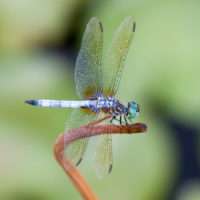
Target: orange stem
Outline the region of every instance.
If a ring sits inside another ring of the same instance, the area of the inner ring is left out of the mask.
[[[109,134],[109,131],[112,130],[112,134],[130,134],[142,132],[146,132],[147,131],[147,127],[145,124],[141,123],[130,124],[129,126],[125,125],[116,126],[114,125],[106,125],[90,126],[96,124],[110,117],[111,116],[107,116],[105,117],[75,129],[67,131],[59,136],[54,146],[54,154],[57,161],[61,166],[67,174],[72,182],[85,200],[97,200],[98,198],[81,174],[66,155],[64,157],[64,153],[67,146],[68,145],[72,142],[81,138],[94,136],[96,135],[105,134]]]

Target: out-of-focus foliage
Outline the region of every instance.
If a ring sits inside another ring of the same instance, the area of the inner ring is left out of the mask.
[[[194,181],[189,181],[188,183],[184,184],[180,191],[177,193],[176,198],[178,200],[198,200],[200,196],[200,185],[199,181],[192,180]]]
[[[81,2],[77,0],[38,0],[1,0],[0,3],[0,42],[0,50],[6,51],[10,51],[29,50],[34,49],[36,46],[45,44],[47,41],[51,41],[51,43],[55,43],[62,40],[63,34],[67,29],[71,23],[71,19],[78,8],[81,4]]]
[[[114,166],[111,174],[101,182],[91,171],[91,160],[86,158],[80,167],[84,175],[101,199],[134,199],[139,200],[168,199],[180,175],[181,162],[179,146],[176,140],[174,130],[166,123],[163,116],[169,116],[176,120],[196,127],[199,131],[200,95],[199,91],[200,85],[200,56],[200,39],[199,12],[200,2],[195,0],[189,1],[157,1],[153,0],[133,1],[129,0],[93,1],[75,1],[69,0],[47,1],[1,0],[0,8],[0,127],[0,199],[5,200],[31,199],[29,200],[80,199],[79,195],[54,159],[52,151],[53,145],[58,135],[64,130],[65,122],[70,113],[71,109],[42,108],[32,107],[24,104],[24,100],[44,98],[49,99],[77,99],[74,82],[73,71],[73,66],[68,57],[42,49],[47,44],[62,44],[64,34],[67,38],[74,24],[82,24],[77,31],[77,43],[80,47],[81,37],[88,21],[92,16],[96,16],[102,21],[104,28],[104,56],[111,41],[112,35],[123,19],[127,16],[134,16],[136,23],[136,33],[125,63],[123,75],[117,96],[123,103],[133,100],[141,105],[141,115],[135,120],[147,123],[149,131],[143,134],[123,136],[115,136],[113,144],[114,154]],[[177,200],[195,200],[200,198],[199,189],[200,180],[197,178],[182,184],[176,192]],[[195,149],[200,153],[199,144],[197,140]]]

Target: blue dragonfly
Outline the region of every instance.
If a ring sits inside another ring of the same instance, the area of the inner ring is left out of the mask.
[[[128,125],[130,121],[138,115],[139,111],[139,105],[134,102],[129,102],[127,106],[123,104],[118,100],[115,97],[120,81],[124,65],[124,61],[133,38],[136,26],[133,17],[128,16],[124,20],[114,34],[110,47],[106,55],[104,65],[102,66],[103,31],[102,23],[95,17],[91,18],[86,28],[82,41],[81,47],[76,61],[75,72],[75,79],[77,95],[82,99],[78,101],[58,100],[29,100],[24,102],[35,106],[48,107],[55,107],[74,108],[68,120],[67,121],[65,131],[70,130],[82,126],[107,115],[111,115],[111,118],[106,119],[103,123],[106,124],[117,122]],[[93,138],[86,137],[72,142],[67,149],[67,154],[77,166],[83,158],[87,148],[89,139],[94,145],[93,165],[96,173],[99,178],[102,178],[111,172],[113,163],[112,144],[112,130],[110,130],[109,134],[96,136]]]

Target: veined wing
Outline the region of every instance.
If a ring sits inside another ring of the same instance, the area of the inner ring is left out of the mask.
[[[94,165],[95,172],[98,177],[102,179],[103,178],[111,172],[112,168],[112,136],[113,135],[110,134],[106,135],[101,135],[93,137],[90,139],[94,146],[93,167]],[[66,124],[66,131],[85,125],[93,121],[97,120],[98,116],[99,118],[99,113],[91,113],[90,110],[86,110],[81,108],[77,109],[74,109],[69,118]],[[67,155],[70,159],[76,166],[79,165],[83,158],[87,147],[89,138],[86,137],[75,141],[71,143],[67,146],[66,153]],[[105,120],[101,122],[101,123],[106,125],[110,123],[110,118],[109,118]],[[69,138],[74,136],[67,135],[66,137],[65,135],[65,140]],[[83,134],[87,135],[87,132],[83,133],[82,131],[81,134],[82,136]],[[90,127],[89,127],[85,130],[90,131]],[[105,117],[106,116],[102,114],[101,117]],[[109,133],[112,133],[112,130],[109,130]],[[65,166],[66,168],[69,166]]]
[[[102,88],[102,70],[101,66],[102,60],[103,35],[103,28],[101,22],[96,18],[94,17],[90,19],[89,23],[88,23],[83,37],[81,47],[77,58],[75,70],[75,76],[76,88],[78,96],[82,99],[86,99],[90,96],[94,96],[94,91]]]
[[[94,95],[94,91],[102,88],[102,71],[101,66],[102,58],[103,36],[103,28],[101,22],[97,18],[93,17],[90,20],[86,28],[82,41],[81,47],[77,58],[75,70],[75,75],[76,89],[78,96],[82,99],[88,99],[89,97]],[[87,110],[88,112],[84,111],[84,109],[79,109],[73,111],[66,125],[66,130],[69,130],[73,128],[76,128],[89,123],[97,118],[97,114],[92,113]],[[84,138],[79,140],[75,141],[68,146],[67,150],[67,154],[77,166],[82,159],[85,153],[87,146],[89,138]]]
[[[105,96],[114,96],[117,90],[120,80],[124,64],[124,61],[130,45],[135,31],[135,23],[132,17],[127,17],[122,23],[115,33],[109,50],[106,59],[104,69],[104,73],[103,92]],[[95,145],[96,149],[94,155],[94,159],[93,163],[97,177],[101,178],[105,177],[112,169],[112,130],[109,130],[109,134],[105,135],[102,135],[95,137]],[[106,120],[104,123],[108,124],[110,120]]]
[[[87,124],[95,120],[98,116],[98,114],[96,113],[91,113],[90,110],[86,110],[81,108],[77,109],[74,109],[71,114],[66,124],[65,131],[67,131]],[[67,146],[66,153],[67,155],[76,166],[80,163],[85,153],[87,147],[88,141],[89,138],[82,138],[71,143]],[[74,136],[67,135],[64,140],[69,139]],[[83,132],[80,134],[88,134]],[[89,128],[88,129],[89,131]],[[66,142],[65,143],[66,145]]]
[[[110,134],[105,134],[107,135],[102,135],[96,136],[93,138],[91,138],[94,144],[94,148],[95,148],[93,156],[93,165],[96,175],[101,179],[105,177],[111,172],[112,168],[113,159],[112,150],[112,135]],[[110,124],[110,118],[108,119],[103,121],[102,123],[105,125]],[[109,130],[109,133],[112,133],[112,130]]]
[[[131,16],[125,18],[125,19],[121,24],[115,33],[113,37],[111,45],[106,56],[105,64],[104,69],[104,86],[103,84],[104,90],[104,95],[109,96],[114,96],[118,88],[123,69],[124,63],[124,61],[131,43],[135,30],[135,25],[136,27],[133,17],[129,17]]]

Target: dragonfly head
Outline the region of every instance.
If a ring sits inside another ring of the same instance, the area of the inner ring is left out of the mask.
[[[130,120],[134,118],[139,114],[139,110],[140,110],[139,104],[137,104],[134,102],[129,102],[128,105],[127,116],[129,120],[130,118]]]

